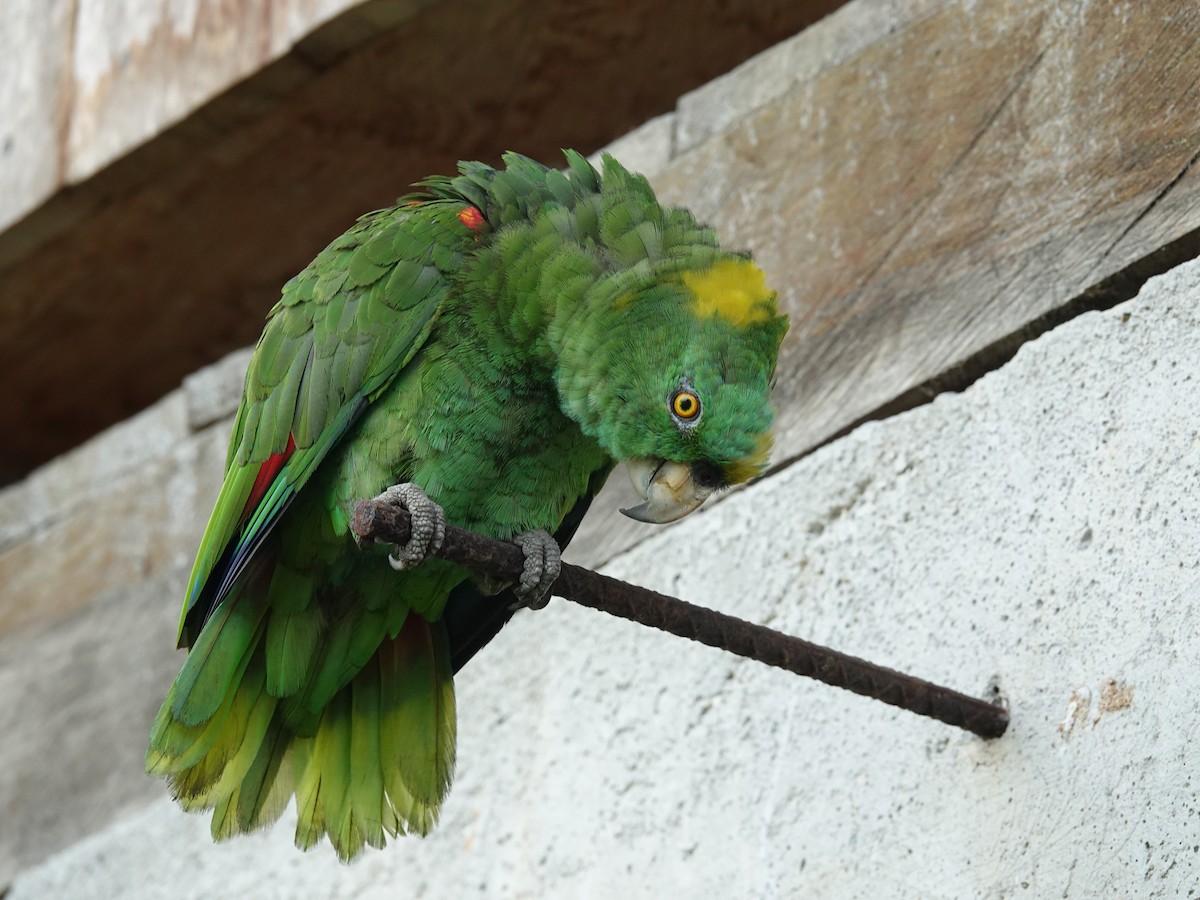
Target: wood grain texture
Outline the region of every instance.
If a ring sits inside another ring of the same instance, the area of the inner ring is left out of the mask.
[[[839,58],[682,156],[653,178],[662,195],[714,223],[728,244],[750,248],[767,271],[793,324],[781,357],[776,465],[794,458],[881,409],[904,407],[982,354],[1017,341],[1030,325],[1072,303],[1115,274],[1200,227],[1200,8],[1184,0],[1156,3],[1018,2],[924,4],[921,14],[848,58]],[[588,565],[609,557],[641,536],[615,514],[615,500],[601,496],[577,537],[575,558]],[[853,4],[837,16],[860,14]]]
[[[340,21],[360,19],[359,0],[272,0],[268,3],[239,0],[197,0],[187,3],[147,0],[134,3],[95,0],[7,0],[0,33],[0,230],[11,227],[57,191],[80,183],[241,80],[290,52],[296,42],[325,23],[321,31],[340,36],[345,31],[327,20],[342,14]],[[372,0],[367,5],[399,6],[405,0]]]

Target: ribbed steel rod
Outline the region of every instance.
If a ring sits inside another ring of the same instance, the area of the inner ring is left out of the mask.
[[[1003,707],[834,650],[576,566],[564,564],[552,593],[574,602],[824,682],[966,730],[985,738],[1001,737],[1009,724],[1009,714]],[[498,541],[447,524],[445,540],[436,556],[500,579],[515,581],[522,571],[523,553],[515,544]],[[351,527],[360,537],[401,544],[409,540],[408,512],[390,504],[364,499],[355,505]]]

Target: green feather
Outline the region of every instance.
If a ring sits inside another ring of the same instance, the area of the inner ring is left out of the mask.
[[[386,616],[359,606],[330,622],[327,639],[322,646],[303,694],[297,698],[299,710],[318,714],[349,681],[380,645],[385,633]]]
[[[385,275],[388,266],[375,263],[371,258],[365,247],[359,247],[350,257],[347,273],[347,286],[365,287],[373,284]]]
[[[228,721],[231,726],[220,738],[229,748],[228,758],[217,772],[218,778],[214,781],[203,763],[182,771],[175,776],[173,784],[179,796],[191,798],[184,808],[202,808],[214,806],[213,799],[222,797],[237,789],[244,781],[252,763],[258,754],[273,718],[276,702],[264,689],[263,667],[260,662],[249,669],[237,691],[241,704],[232,709]]]
[[[268,622],[264,644],[267,674],[266,688],[274,697],[288,697],[296,693],[306,682],[315,652],[325,629],[324,613],[318,604],[314,603],[305,608],[294,612],[275,611]]]
[[[291,793],[291,782],[287,764],[288,739],[286,733],[276,726],[268,726],[262,738],[255,746],[255,753],[245,763],[245,770],[239,770],[239,781],[214,805],[210,831],[214,840],[218,841],[265,827],[278,819]],[[213,793],[217,793],[229,783],[224,777]]]
[[[146,763],[148,771],[154,774],[170,776],[175,795],[188,807],[203,805],[208,791],[222,775],[229,760],[235,756],[244,742],[248,721],[261,693],[262,678],[243,677],[256,651],[249,647],[234,681],[216,712],[202,724],[190,726],[178,720],[173,713],[174,687],[162,705],[153,725]]]
[[[321,433],[328,425],[328,421],[332,360],[332,352],[327,355],[321,355],[314,349],[304,373],[303,392],[304,401],[296,405],[291,430],[298,446],[310,446],[318,440]]]
[[[320,732],[319,728],[315,737],[294,737],[291,748],[297,816],[295,843],[298,848],[306,850],[314,846],[325,833],[324,807],[321,798],[321,768],[317,760],[317,743]]]
[[[411,617],[398,638],[381,648],[380,741],[388,792],[411,830],[424,834],[432,827],[452,774],[455,752],[455,720],[453,688],[445,632],[441,626],[430,626],[421,618]]]
[[[239,790],[238,826],[244,834],[263,828],[277,821],[292,795],[292,779],[290,759],[290,735],[275,721]]]
[[[227,598],[203,629],[174,684],[170,715],[184,725],[195,726],[210,719],[226,699],[228,694],[238,683],[262,624],[266,605],[255,600],[253,593]]]
[[[318,754],[315,761],[321,766],[321,798],[324,805],[324,816],[327,832],[341,860],[349,860],[361,850],[363,843],[362,838],[354,833],[350,800],[351,764],[351,716],[350,691],[343,691],[330,700],[325,709],[317,739]]]
[[[380,690],[378,664],[374,658],[356,677],[351,686],[352,697],[351,736],[352,781],[349,790],[349,803],[355,832],[368,844],[376,848],[385,846],[385,833],[396,835],[399,824],[387,804],[380,751]]]

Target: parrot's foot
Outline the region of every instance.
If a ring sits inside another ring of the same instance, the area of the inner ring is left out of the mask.
[[[388,559],[391,566],[398,571],[407,571],[419,565],[431,554],[435,553],[442,545],[445,535],[445,515],[442,507],[430,499],[418,485],[411,483],[405,483],[392,486],[379,495],[373,500],[397,505],[409,512],[410,520],[410,537],[405,545],[395,545],[395,549]]]
[[[552,587],[561,572],[561,550],[552,536],[543,529],[524,533],[513,538],[513,542],[520,546],[524,554],[524,567],[518,583],[514,588],[518,601],[515,608],[526,607],[533,609],[542,609],[549,601]]]

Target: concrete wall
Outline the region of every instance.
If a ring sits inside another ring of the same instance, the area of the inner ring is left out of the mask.
[[[182,815],[166,799],[19,877],[9,900],[49,897],[602,897],[1183,897],[1200,881],[1200,829],[1191,746],[1200,718],[1195,700],[1200,636],[1199,511],[1200,387],[1200,262],[1152,281],[1134,301],[1071,321],[1024,347],[1012,362],[969,388],[890,420],[872,423],[611,562],[605,571],[979,694],[996,684],[1012,708],[1013,724],[1003,739],[987,742],[883,705],[556,601],[545,612],[521,615],[460,677],[460,771],[438,831],[427,840],[407,839],[345,868],[326,845],[303,857],[292,847],[289,820],[265,834],[211,847],[204,819]]]

